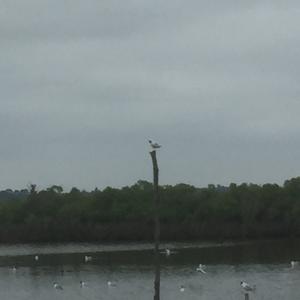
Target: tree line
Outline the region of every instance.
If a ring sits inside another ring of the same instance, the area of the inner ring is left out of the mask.
[[[73,187],[70,192],[64,192],[62,188],[56,185],[38,192],[33,184],[28,191],[23,191],[23,197],[12,197],[6,201],[0,201],[0,242],[59,242],[134,241],[147,241],[153,239],[153,184],[141,180],[131,186],[127,186],[119,189],[108,187],[102,190],[96,189],[90,192],[82,191]],[[163,240],[185,240],[212,239],[216,240],[248,238],[283,237],[291,237],[300,236],[300,176],[286,181],[282,186],[275,184],[231,184],[227,187],[211,185],[201,188],[186,184],[160,186],[160,204],[161,234]]]

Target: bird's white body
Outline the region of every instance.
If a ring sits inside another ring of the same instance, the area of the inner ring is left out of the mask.
[[[87,287],[87,283],[83,281],[80,281],[80,287],[82,288]]]
[[[39,256],[37,255],[36,254],[34,258],[36,262],[37,261],[39,260]]]
[[[12,268],[12,272],[16,272],[17,270],[17,269],[14,265]]]
[[[299,265],[299,261],[291,261],[290,264],[291,264],[291,268],[294,268]]]
[[[63,287],[57,283],[55,282],[53,285],[54,288],[58,290],[63,290]]]
[[[240,286],[241,284],[241,286],[244,290],[244,291],[248,292],[250,291],[254,291],[256,287],[254,286],[252,286],[244,281],[241,281]]]
[[[157,149],[161,148],[161,145],[157,143],[150,140],[148,140],[148,141],[150,145],[153,150],[157,150]]]
[[[167,257],[178,252],[174,251],[169,250],[171,249],[166,248],[165,250],[160,252],[161,254],[165,254]]]
[[[204,270],[205,268],[205,266],[201,264],[199,264],[199,265],[196,270],[196,271],[200,272],[204,274],[206,274],[206,271]]]
[[[85,258],[85,262],[87,262],[92,261],[92,257],[90,256],[85,256],[84,260]]]
[[[180,288],[180,292],[184,292],[185,290],[185,286],[181,285]]]
[[[117,283],[116,285],[116,282],[112,281],[108,281],[107,284],[108,286],[112,287],[116,287]]]

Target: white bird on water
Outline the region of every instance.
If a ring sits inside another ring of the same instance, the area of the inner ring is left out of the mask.
[[[91,256],[87,256],[86,254],[85,258],[85,262],[87,262],[92,261],[92,257]]]
[[[153,140],[148,140],[149,143],[152,149],[155,150],[161,148],[161,145],[157,143],[152,141]]]
[[[248,292],[252,291],[253,292],[256,288],[256,286],[254,285],[252,286],[244,281],[241,281],[240,284],[244,291]]]
[[[196,271],[200,272],[204,274],[206,274],[206,271],[203,269],[205,269],[205,265],[199,264],[199,265],[196,270]]]
[[[113,281],[109,281],[108,280],[107,285],[111,287],[116,287],[117,285],[117,283]]]
[[[37,261],[39,260],[39,256],[37,255],[36,254],[34,258],[36,262]]]
[[[185,287],[186,286],[182,285],[180,287],[180,292],[184,292],[185,291]]]
[[[175,251],[171,251],[170,249],[166,248],[165,250],[160,252],[161,254],[165,254],[167,257],[171,255],[172,254],[178,253]]]
[[[291,261],[290,264],[291,264],[291,268],[294,268],[299,265],[299,261]]]
[[[58,290],[63,290],[63,287],[59,284],[56,282],[54,282],[53,287]]]
[[[80,281],[80,287],[82,288],[87,287],[87,283],[83,281]]]

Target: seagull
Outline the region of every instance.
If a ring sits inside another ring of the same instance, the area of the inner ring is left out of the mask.
[[[299,266],[299,261],[291,261],[290,264],[291,264],[291,268],[295,268],[298,264]]]
[[[200,272],[204,274],[206,274],[206,271],[203,269],[205,269],[205,265],[199,264],[199,265],[196,269],[196,271]]]
[[[112,281],[108,281],[107,284],[108,286],[112,287],[116,287],[117,286],[116,282]]]
[[[63,287],[56,282],[54,282],[53,287],[58,290],[63,290]]]
[[[186,286],[182,285],[180,287],[180,292],[184,292],[185,291],[185,287]]]
[[[161,148],[161,147],[162,146],[157,143],[150,140],[148,140],[149,143],[153,150],[155,150]]]
[[[253,291],[257,288],[256,287],[255,285],[252,286],[245,282],[246,281],[241,281],[240,283],[241,287],[245,290],[243,291],[250,292],[248,291]]]
[[[39,260],[39,256],[37,255],[36,254],[34,258],[36,262],[37,261]]]
[[[171,255],[171,254],[175,254],[177,252],[175,251],[171,251],[170,249],[166,248],[165,250],[160,252],[161,254],[165,254],[167,257]]]
[[[90,256],[85,256],[84,260],[85,258],[85,262],[87,262],[92,261],[92,257]]]
[[[82,288],[87,287],[87,283],[83,281],[80,281],[80,287]]]

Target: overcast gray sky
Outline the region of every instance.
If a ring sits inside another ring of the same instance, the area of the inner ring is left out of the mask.
[[[282,183],[285,179],[300,175],[300,1],[284,1],[241,1],[117,0],[0,0],[0,171],[0,188],[23,188],[34,182],[41,188],[60,183],[67,190],[73,186],[88,190],[98,187],[131,185],[139,179],[152,180],[151,162],[146,139],[151,138],[164,145],[159,154],[161,184],[188,183],[203,187],[209,183],[222,184],[249,182],[259,183],[272,182]]]

